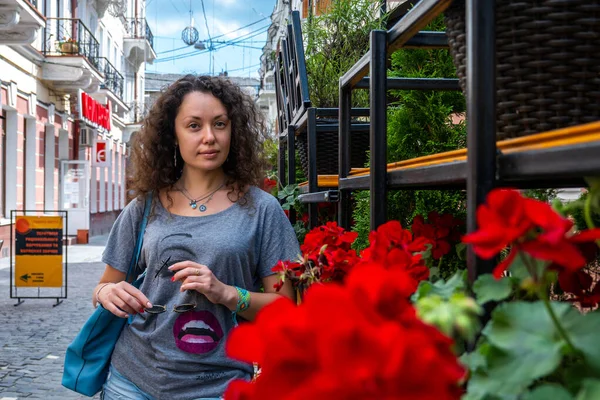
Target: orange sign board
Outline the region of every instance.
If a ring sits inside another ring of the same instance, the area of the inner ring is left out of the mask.
[[[63,287],[63,270],[62,266],[63,260],[63,218],[59,216],[17,216],[15,226],[15,286],[20,287]]]

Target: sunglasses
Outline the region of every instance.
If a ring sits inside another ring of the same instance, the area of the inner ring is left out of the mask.
[[[172,312],[181,313],[185,313],[191,311],[196,308],[197,304],[195,303],[186,303],[182,304],[173,306]],[[151,307],[144,308],[144,312],[150,314],[155,315],[163,313],[167,311],[167,307],[164,305],[158,305],[156,304]],[[154,277],[156,279],[160,273],[168,264],[171,258],[171,256],[164,261],[162,265],[155,274]],[[146,319],[142,314],[138,314],[144,319]]]

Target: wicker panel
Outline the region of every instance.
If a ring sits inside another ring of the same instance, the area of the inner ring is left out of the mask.
[[[600,120],[600,0],[496,0],[496,49],[497,133],[498,139],[526,136],[535,133]],[[463,92],[466,92],[466,46],[464,1],[456,0],[446,12],[446,22],[450,48]]]
[[[339,173],[339,151],[338,147],[339,135],[338,131],[330,132],[318,132],[316,148],[317,156],[317,175],[334,175]],[[369,132],[351,132],[351,168],[357,168],[364,167],[367,160],[367,152],[369,148]],[[307,138],[306,131],[296,137],[296,144],[301,164],[302,169],[305,175],[308,176],[308,155]]]

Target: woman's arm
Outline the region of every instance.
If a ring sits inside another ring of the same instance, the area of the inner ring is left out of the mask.
[[[173,264],[169,269],[174,272],[173,281],[182,281],[181,291],[188,290],[195,290],[205,295],[213,304],[221,304],[229,308],[232,312],[236,310],[238,299],[238,292],[234,286],[227,285],[217,279],[212,272],[207,266],[188,261]],[[250,307],[237,315],[247,320],[253,320],[260,309],[277,299],[283,296],[293,300],[295,299],[295,294],[290,282],[285,282],[279,292],[275,291],[274,286],[278,281],[277,275],[270,275],[262,279],[265,291],[264,293],[254,292],[249,292],[250,296]]]
[[[98,285],[94,288],[92,301],[95,308],[98,302],[107,310],[119,317],[126,318],[131,314],[142,312],[144,308],[151,307],[151,304],[145,295],[138,289],[129,283],[125,281],[126,274],[108,265],[107,265]]]
[[[275,274],[263,278],[262,281],[264,288],[264,293],[258,292],[249,292],[250,296],[250,307],[242,312],[238,313],[238,315],[247,320],[253,320],[258,312],[265,306],[283,296],[295,301],[295,294],[290,282],[286,281],[278,293],[274,288],[274,286],[279,280],[278,276]],[[228,291],[229,297],[223,304],[233,312],[237,309],[238,293],[234,286],[228,286]]]

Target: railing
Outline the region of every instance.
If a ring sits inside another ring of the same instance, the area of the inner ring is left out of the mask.
[[[151,47],[153,48],[153,35],[151,30],[145,18],[132,18],[128,19],[127,18],[126,29],[131,38],[145,38],[149,42]]]
[[[86,58],[94,68],[99,69],[98,61],[99,57],[99,43],[88,28],[79,19],[61,18],[47,18],[46,27],[44,30],[43,54],[47,56],[82,56]]]
[[[30,5],[37,9],[38,7],[38,0],[29,0],[27,1],[31,4]]]
[[[98,63],[99,67],[99,71],[104,75],[104,81],[101,85],[102,88],[108,89],[112,91],[117,96],[122,99],[123,95],[124,83],[124,78],[118,71],[110,62],[106,57],[100,57]]]

